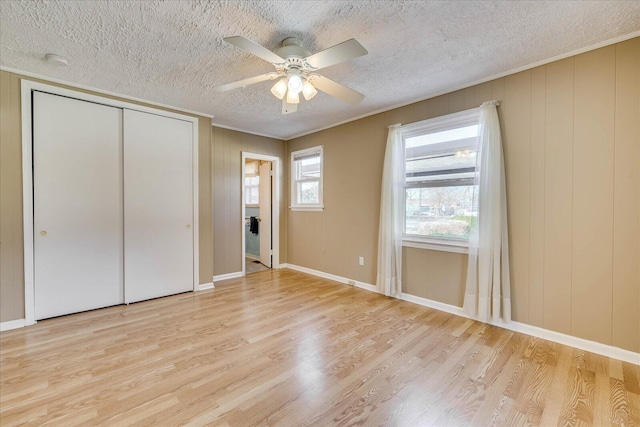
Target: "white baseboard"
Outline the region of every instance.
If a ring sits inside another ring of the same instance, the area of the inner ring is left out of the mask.
[[[247,253],[245,253],[245,257],[249,259],[254,260],[260,261],[260,260],[259,256]]]
[[[242,277],[244,272],[241,271],[237,272],[229,273],[213,276],[213,281],[215,282],[229,279],[241,277]]]
[[[527,324],[514,321],[507,322],[499,321],[497,322],[485,322],[495,326],[558,343],[609,357],[638,365],[640,365],[640,354],[613,346],[569,335]],[[470,319],[480,321],[466,314],[461,307],[447,304],[408,294],[402,293],[400,299]]]
[[[350,285],[370,291],[374,292],[378,292],[376,286],[363,282],[361,282],[343,277],[304,267],[292,264],[281,264],[280,268],[287,268],[298,271],[306,273],[331,280]]]
[[[14,329],[21,328],[26,326],[26,320],[24,319],[18,319],[16,320],[8,321],[0,323],[0,332]]]
[[[497,326],[562,344],[623,361],[637,365],[640,365],[640,353],[637,353],[617,347],[573,336],[530,325],[518,322],[512,321],[507,324],[495,324]]]
[[[436,301],[405,293],[401,293],[400,299],[417,304],[423,306],[435,309],[452,314],[460,316],[469,318],[469,316],[465,313],[461,307],[456,306]]]
[[[380,293],[375,285],[370,284],[363,282],[355,281],[355,285],[353,286],[367,290],[371,292]]]
[[[213,282],[208,283],[200,284],[197,290],[197,291],[201,291],[215,288]]]
[[[576,348],[634,364],[640,365],[640,354],[614,346],[608,345],[526,324],[514,321],[506,322],[488,322],[495,326]],[[399,299],[470,319],[480,321],[467,315],[461,307],[456,306],[408,294],[402,293]],[[369,291],[378,292],[375,286],[367,283],[354,281],[347,278],[300,266],[289,264],[284,264],[280,266],[346,284],[354,282],[356,286]]]

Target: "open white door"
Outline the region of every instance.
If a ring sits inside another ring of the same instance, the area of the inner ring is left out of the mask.
[[[260,215],[261,221],[259,225],[260,247],[260,262],[267,267],[272,268],[272,178],[271,174],[272,170],[272,162],[268,161],[261,161],[259,169],[260,174],[259,187],[259,195]]]

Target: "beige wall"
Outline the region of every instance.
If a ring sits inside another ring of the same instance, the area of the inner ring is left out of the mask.
[[[23,78],[88,93],[89,91],[29,78],[0,70],[0,322],[24,318],[24,275],[23,252],[22,197],[21,120],[21,97],[20,80]],[[212,281],[213,271],[213,231],[211,185],[211,119],[199,116],[199,173],[200,283],[208,283]],[[97,93],[96,95],[115,99],[119,98]],[[122,101],[145,105],[122,98]],[[174,110],[148,105],[152,107],[170,111]]]
[[[441,251],[429,251],[425,254],[425,249],[406,247],[403,250],[403,292],[424,298],[441,302],[452,305],[461,306],[463,301],[468,259],[466,254]]]
[[[375,284],[381,174],[388,124],[413,122],[475,107],[489,98],[502,101],[499,111],[502,126],[507,178],[514,320],[631,350],[640,351],[640,55],[640,38],[597,50],[286,142],[213,127],[209,119],[200,117],[200,283],[211,282],[211,276],[241,271],[241,151],[245,151],[281,157],[286,184],[282,186],[280,249],[281,261]],[[20,116],[20,76],[0,71],[0,322],[24,317]],[[404,248],[405,292],[454,305],[461,305],[466,267],[466,255]],[[288,156],[291,151],[322,144],[325,150],[324,212],[289,212]],[[365,266],[358,266],[358,256],[365,256]]]
[[[281,159],[281,167],[285,173],[288,162],[284,161],[286,152],[286,143],[280,140],[258,136],[221,128],[212,127],[212,141],[211,162],[213,174],[213,215],[214,274],[219,275],[238,272],[242,270],[242,229],[245,225],[242,211],[241,190],[243,183],[241,175],[242,152],[274,156]],[[280,192],[283,196],[278,207],[280,216],[280,262],[285,263],[287,259],[286,216],[286,200],[284,196],[284,175],[281,180]]]
[[[0,71],[0,321],[5,321],[24,318],[24,287],[22,209],[22,188],[20,104],[21,91],[19,82],[15,76],[5,72]]]
[[[289,263],[374,284],[382,165],[388,125],[399,123],[405,124],[475,107],[489,99],[501,100],[499,111],[503,133],[508,199],[513,317],[517,321],[638,352],[640,344],[640,37],[607,47],[289,141],[288,152],[316,145],[324,145],[325,212],[290,212],[288,222]],[[405,248],[404,285],[407,293],[461,306],[467,255]],[[358,256],[365,256],[365,267],[358,266]]]
[[[288,256],[289,263],[339,275],[372,284],[375,276],[375,261],[377,250],[377,237],[381,167],[384,155],[384,144],[379,142],[386,140],[386,125],[379,123],[379,116],[375,116],[306,136],[289,142],[289,152],[323,144],[324,170],[324,210],[319,212],[299,211],[289,211],[288,220],[289,247]],[[358,256],[364,256],[365,266],[358,266]],[[290,200],[290,191],[287,185],[287,195]]]

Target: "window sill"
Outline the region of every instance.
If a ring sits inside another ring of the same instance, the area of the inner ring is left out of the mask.
[[[431,240],[412,238],[404,237],[402,243],[402,247],[407,247],[449,252],[468,254],[469,251],[467,242],[444,241],[438,240]]]
[[[293,211],[323,211],[325,207],[321,206],[312,206],[314,207],[308,206],[290,206],[290,210]]]

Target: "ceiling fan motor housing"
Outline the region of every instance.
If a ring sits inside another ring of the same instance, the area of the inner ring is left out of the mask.
[[[302,59],[303,59],[311,55],[311,52],[306,49],[302,46],[302,42],[297,38],[293,37],[289,37],[282,41],[282,47],[276,49],[274,53],[279,56],[287,60],[287,63],[291,63],[291,65],[297,65],[302,68]]]

